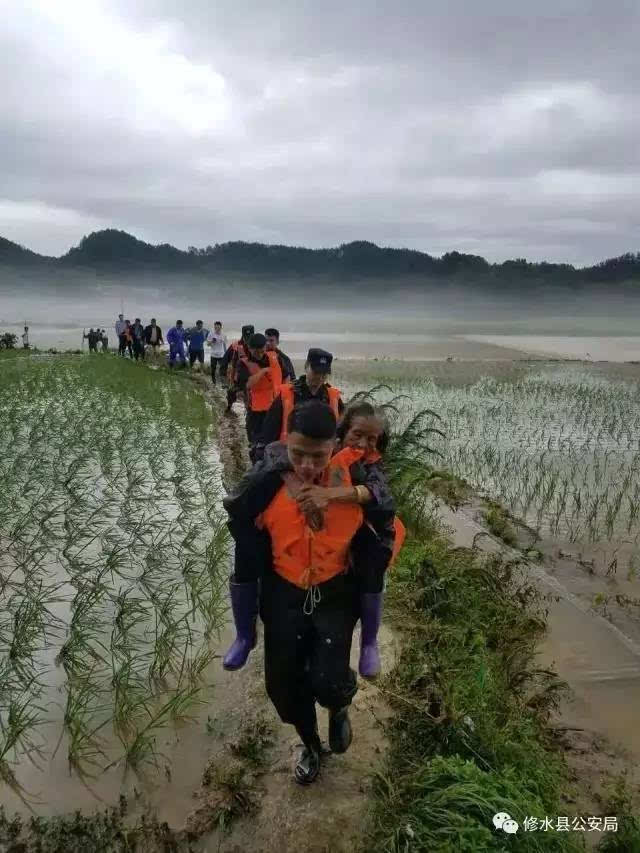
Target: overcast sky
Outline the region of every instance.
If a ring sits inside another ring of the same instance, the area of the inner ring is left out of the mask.
[[[151,242],[170,242],[180,247],[242,239],[319,247],[361,239],[440,254],[453,249],[481,254],[493,260],[516,257],[585,263],[640,248],[640,4],[637,0],[377,0],[67,0],[0,0],[0,234],[44,253],[61,254],[91,230],[117,226]]]

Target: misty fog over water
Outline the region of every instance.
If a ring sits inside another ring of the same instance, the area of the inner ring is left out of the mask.
[[[400,358],[415,360],[437,358],[518,358],[518,351],[581,358],[620,360],[640,360],[640,299],[633,294],[607,291],[483,292],[448,284],[406,286],[404,282],[342,284],[318,279],[279,281],[215,281],[163,276],[154,284],[148,277],[99,280],[74,273],[70,281],[32,281],[4,274],[0,286],[0,330],[20,333],[25,322],[30,328],[31,345],[39,348],[76,349],[81,347],[83,329],[106,328],[112,346],[116,344],[113,326],[120,310],[132,321],[139,316],[145,324],[154,316],[165,331],[180,318],[188,327],[201,318],[208,328],[221,319],[230,341],[245,323],[253,323],[258,331],[272,325],[280,329],[284,348],[293,358],[302,358],[309,346],[325,346],[341,358]]]

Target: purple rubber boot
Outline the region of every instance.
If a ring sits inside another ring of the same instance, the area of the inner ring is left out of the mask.
[[[245,664],[251,651],[255,647],[257,640],[256,626],[258,611],[258,581],[240,584],[230,580],[229,585],[233,617],[236,630],[236,638],[224,657],[222,666],[227,670],[236,670],[242,668]]]
[[[380,658],[377,643],[377,637],[382,618],[383,598],[383,592],[378,593],[364,593],[360,595],[361,643],[359,665],[359,674],[365,678],[372,678],[378,675],[381,669]]]

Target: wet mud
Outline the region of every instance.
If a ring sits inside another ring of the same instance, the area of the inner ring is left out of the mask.
[[[541,668],[553,668],[569,688],[551,722],[552,731],[562,748],[580,794],[579,803],[569,803],[572,813],[601,814],[605,803],[607,789],[613,780],[624,775],[635,798],[640,802],[640,741],[637,710],[640,705],[640,645],[612,622],[593,610],[587,601],[559,579],[551,561],[531,562],[524,559],[521,551],[510,548],[487,532],[480,520],[478,501],[454,511],[442,505],[439,513],[456,546],[504,553],[522,560],[526,574],[544,594],[547,611],[547,634],[539,649],[538,660]]]

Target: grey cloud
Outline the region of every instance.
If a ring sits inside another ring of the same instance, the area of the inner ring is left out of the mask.
[[[10,59],[0,83],[5,108],[0,115],[0,213],[0,232],[47,251],[63,252],[96,222],[126,227],[148,240],[188,245],[249,238],[317,246],[364,238],[438,253],[455,248],[497,259],[515,255],[585,263],[634,248],[640,217],[636,196],[629,192],[640,181],[640,73],[637,56],[640,10],[634,2],[543,1],[525,11],[514,3],[336,2],[184,2],[179,9],[167,0],[127,4],[110,0],[108,20],[86,14],[88,32],[76,34],[78,49],[57,40],[36,14],[0,24],[0,50]],[[1,200],[75,211],[65,227],[46,236],[46,222],[11,221]],[[100,37],[114,40],[92,57],[91,43]]]

